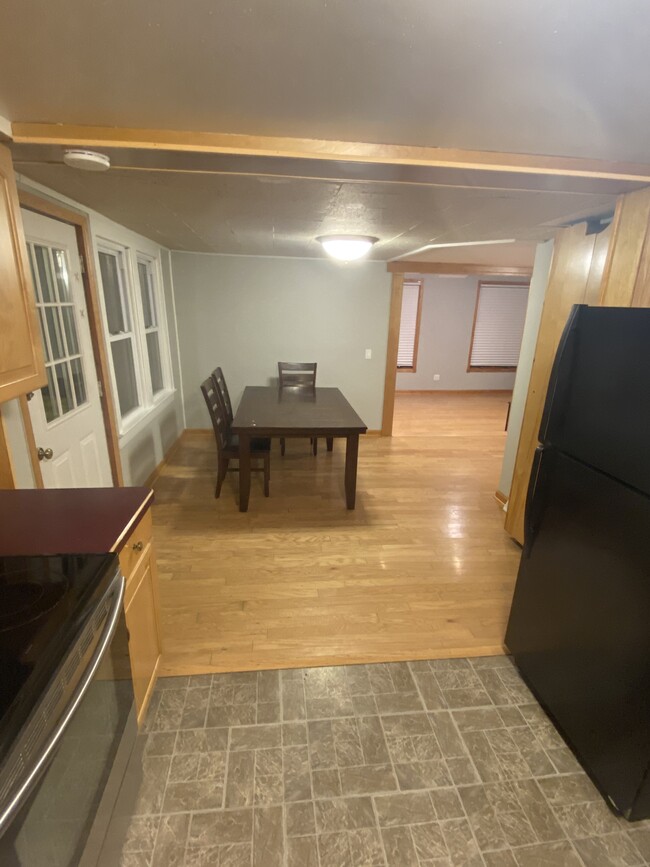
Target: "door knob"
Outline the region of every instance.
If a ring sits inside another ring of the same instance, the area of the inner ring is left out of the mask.
[[[38,447],[37,454],[39,461],[50,460],[53,456],[53,450],[50,448],[43,449],[42,447]]]

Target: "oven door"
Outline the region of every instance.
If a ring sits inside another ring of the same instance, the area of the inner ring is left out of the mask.
[[[0,840],[0,863],[5,867],[85,867],[96,864],[127,762],[136,739],[137,730],[128,647],[128,639],[123,610],[124,578],[117,572],[103,601],[103,606],[91,619],[76,645],[80,660],[67,685],[53,680],[47,693],[61,696],[66,704],[52,718],[52,723],[17,783],[8,813],[5,800],[0,818],[6,820]],[[19,746],[24,756],[30,735],[27,731]],[[63,677],[66,667],[65,663],[57,673]]]

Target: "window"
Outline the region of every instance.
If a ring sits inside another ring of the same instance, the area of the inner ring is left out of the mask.
[[[131,250],[102,242],[98,252],[103,294],[104,319],[110,351],[114,386],[121,421],[120,432],[124,433],[165,396],[170,389],[168,340],[165,328],[163,302],[159,289],[158,273],[155,260],[143,254],[132,254]]]
[[[132,315],[129,294],[127,290],[124,256],[123,251],[102,249],[99,253],[99,258],[106,319],[113,371],[121,418],[123,419],[141,404],[136,372],[135,336],[132,325]]]
[[[152,261],[143,257],[138,257],[137,265],[140,288],[147,353],[153,396],[157,395],[164,387],[160,346],[159,320],[154,286],[153,265]]]
[[[58,247],[29,242],[28,247],[30,264],[36,293],[36,303],[44,348],[47,383],[41,390],[46,420],[48,424],[73,411],[87,402],[86,386],[76,320],[76,311],[71,292],[66,252]]]
[[[479,282],[470,350],[468,372],[490,371],[495,372],[516,370],[518,362],[527,307],[529,284],[506,284]]]
[[[397,362],[397,371],[402,372],[415,372],[416,368],[422,297],[422,281],[404,281],[403,287]]]

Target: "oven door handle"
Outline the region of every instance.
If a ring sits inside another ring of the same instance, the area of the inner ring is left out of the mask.
[[[25,774],[14,793],[10,795],[8,804],[2,807],[0,813],[0,835],[2,835],[18,810],[36,783],[51,758],[75,712],[84,697],[107,650],[114,635],[121,612],[125,589],[125,579],[119,572],[115,577],[111,590],[115,593],[99,642],[69,702],[44,746],[38,758]]]

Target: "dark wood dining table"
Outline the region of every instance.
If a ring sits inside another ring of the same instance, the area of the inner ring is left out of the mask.
[[[348,509],[355,509],[359,436],[366,433],[367,427],[338,388],[293,389],[289,388],[246,386],[232,423],[232,432],[239,436],[240,450],[239,464],[240,500],[239,507],[241,512],[247,512],[249,502],[251,470],[250,439],[262,437],[292,438],[303,437],[326,437],[328,451],[332,451],[334,438],[346,438],[345,485],[346,504]]]

